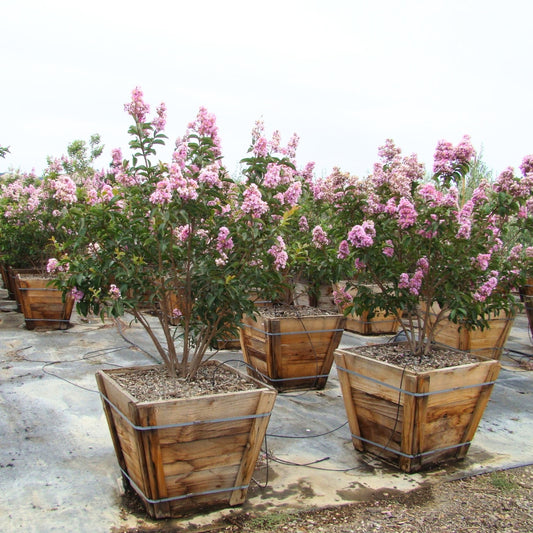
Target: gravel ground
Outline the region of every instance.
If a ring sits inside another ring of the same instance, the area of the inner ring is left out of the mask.
[[[278,511],[268,514],[236,513],[230,517],[200,528],[173,526],[141,520],[143,527],[115,530],[115,533],[138,533],[225,532],[235,533],[270,532],[301,533],[313,532],[332,533],[401,533],[406,532],[429,533],[505,532],[510,533],[533,533],[533,465],[502,471],[498,471],[455,481],[441,482],[416,489],[408,493],[391,497],[382,492],[367,501],[343,506],[296,513],[282,513]]]

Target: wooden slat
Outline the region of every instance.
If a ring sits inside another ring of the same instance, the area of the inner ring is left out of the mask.
[[[234,487],[244,486],[248,485],[255,468],[256,462],[269,420],[266,418],[255,418],[250,429],[248,442],[241,462],[237,476],[234,482]],[[276,397],[275,391],[263,391],[259,400],[257,408],[257,412],[270,412],[273,408]],[[233,491],[230,500],[230,505],[236,505],[244,502],[247,491],[246,489],[237,489]]]
[[[345,372],[338,372],[339,381],[350,430],[353,435],[361,435],[361,433],[358,421],[356,402],[352,401],[351,386],[348,374]],[[337,367],[347,368],[346,354],[340,350],[336,350],[334,355]],[[356,439],[352,439],[355,448],[361,451],[365,450],[362,442]]]

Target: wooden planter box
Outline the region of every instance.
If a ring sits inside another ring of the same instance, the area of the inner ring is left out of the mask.
[[[363,335],[370,335],[393,334],[397,333],[401,322],[393,315],[389,314],[384,311],[378,309],[374,311],[373,316],[369,318],[370,312],[366,311],[361,315],[354,314],[348,315],[345,328],[346,330]],[[357,285],[347,290],[354,300],[357,296]],[[347,280],[336,284],[337,289],[346,290]],[[377,287],[373,287],[374,292],[378,290]]]
[[[526,284],[519,288],[520,296],[524,304],[526,313],[528,320],[531,335],[533,335],[533,277],[527,280]]]
[[[0,265],[0,272],[2,279],[4,288],[7,290],[8,295],[8,299],[13,300],[15,299],[14,289],[9,275],[9,267],[1,262]]]
[[[96,377],[119,465],[125,477],[144,502],[147,511],[153,518],[176,517],[185,512],[201,511],[209,507],[234,506],[244,502],[277,394],[275,390],[258,382],[256,390],[150,402],[138,402],[113,379],[114,374],[139,369],[134,367],[130,369],[101,370]]]
[[[397,333],[400,322],[394,315],[387,314],[383,311],[375,311],[373,318],[368,318],[369,314],[368,312],[364,312],[362,316],[356,315],[348,315],[345,330],[363,335],[371,335],[392,334]]]
[[[459,325],[445,319],[439,324],[437,332],[435,336],[435,341],[444,345],[452,347],[460,350],[467,351],[483,356],[498,360],[501,358],[504,347],[509,335],[515,318],[514,314],[509,315],[502,313],[489,319],[489,328],[471,330]]]
[[[483,358],[476,363],[416,373],[394,365],[372,359],[347,350],[335,351],[335,359],[354,447],[361,452],[369,452],[407,472],[414,472],[451,459],[460,459],[466,455],[487,403],[501,366],[499,361]]]
[[[73,308],[74,302],[73,298],[68,295],[64,301],[62,291],[53,287],[49,286],[50,279],[37,277],[33,275],[27,275],[18,273],[14,276],[15,287],[15,292],[25,319],[27,329],[32,330],[36,328],[52,330],[63,330],[69,327],[69,322]]]
[[[344,329],[346,318],[339,314],[314,316],[270,318],[258,314],[254,317],[245,317],[240,332],[240,339],[244,360],[249,366],[248,373],[259,377],[280,391],[303,389],[321,389],[325,387],[333,361],[333,354],[340,342]]]

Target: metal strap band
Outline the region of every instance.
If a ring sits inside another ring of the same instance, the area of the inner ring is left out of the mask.
[[[453,449],[462,447],[471,444],[471,441],[466,442],[458,444],[440,448],[416,454],[407,454],[398,450],[392,449],[384,445],[376,443],[372,441],[357,435],[351,434],[352,438],[356,439],[380,448],[398,455],[408,458],[412,459],[429,455]]]
[[[138,494],[142,499],[151,504],[155,504],[166,503],[170,502],[194,497],[199,496],[208,495],[232,491],[237,490],[243,490],[247,489],[250,485],[245,485],[228,488],[218,489],[202,492],[194,493],[190,493],[183,495],[173,497],[169,497],[155,500],[147,497],[138,486],[126,472],[121,468],[120,469],[123,474],[129,481],[132,487]]]
[[[186,422],[174,424],[150,426],[139,426],[134,424],[100,391],[100,395],[104,401],[108,403],[133,429],[140,431],[167,429],[213,423],[229,422],[242,420],[262,418],[267,417],[271,415],[271,411],[264,413],[257,414],[238,417],[232,417],[217,419],[197,421]]]
[[[490,385],[494,385],[497,381],[482,382],[484,383],[455,387],[436,391],[420,392],[412,392],[378,380],[369,376],[364,375],[337,365],[337,370],[339,370],[381,385],[404,394],[416,397],[424,397],[439,394],[447,393],[465,389],[477,388]]]

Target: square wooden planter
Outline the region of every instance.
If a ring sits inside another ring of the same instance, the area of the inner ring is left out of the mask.
[[[526,284],[520,287],[519,292],[520,292],[520,296],[524,304],[526,314],[528,319],[529,327],[532,336],[533,334],[533,278],[529,278],[526,282]]]
[[[400,323],[398,319],[394,316],[378,310],[374,314],[371,319],[369,316],[369,312],[365,312],[361,315],[347,315],[346,330],[363,335],[373,335],[392,334],[397,333]]]
[[[333,361],[333,354],[341,340],[346,320],[341,314],[294,317],[282,317],[270,318],[256,313],[255,317],[245,317],[239,333],[244,360],[249,366],[249,373],[259,377],[280,391],[303,389],[321,389],[325,387]]]
[[[422,372],[415,372],[358,354],[356,349],[335,351],[335,359],[354,447],[361,452],[369,452],[407,472],[414,472],[445,461],[465,457],[484,411],[501,367],[499,361],[480,357],[478,362],[470,364]]]
[[[249,484],[255,467],[277,393],[273,389],[246,376],[258,386],[254,390],[150,402],[139,402],[120,386],[114,378],[117,373],[137,371],[138,367],[127,369],[101,370],[96,377],[118,461],[123,474],[141,498],[149,514],[156,518],[173,517],[214,507],[239,505],[245,501]]]
[[[368,311],[364,311],[362,315],[352,314],[348,315],[345,328],[346,330],[363,335],[372,335],[393,334],[397,333],[401,322],[393,315],[386,312],[380,309],[376,309],[372,314]],[[357,285],[349,288],[348,291],[352,298],[357,298]],[[346,290],[347,280],[336,284],[335,289]],[[376,286],[371,286],[374,293],[378,290]]]
[[[25,274],[17,273],[14,277],[14,283],[15,295],[25,319],[26,329],[33,330],[37,328],[51,330],[63,330],[68,328],[70,324],[70,319],[74,304],[73,298],[68,294],[64,299],[62,291],[49,285],[50,278],[39,277],[33,274]]]
[[[502,313],[492,316],[489,320],[489,327],[483,330],[479,329],[470,329],[445,319],[438,325],[435,337],[435,342],[461,350],[498,360],[500,359],[514,322],[515,315]]]

